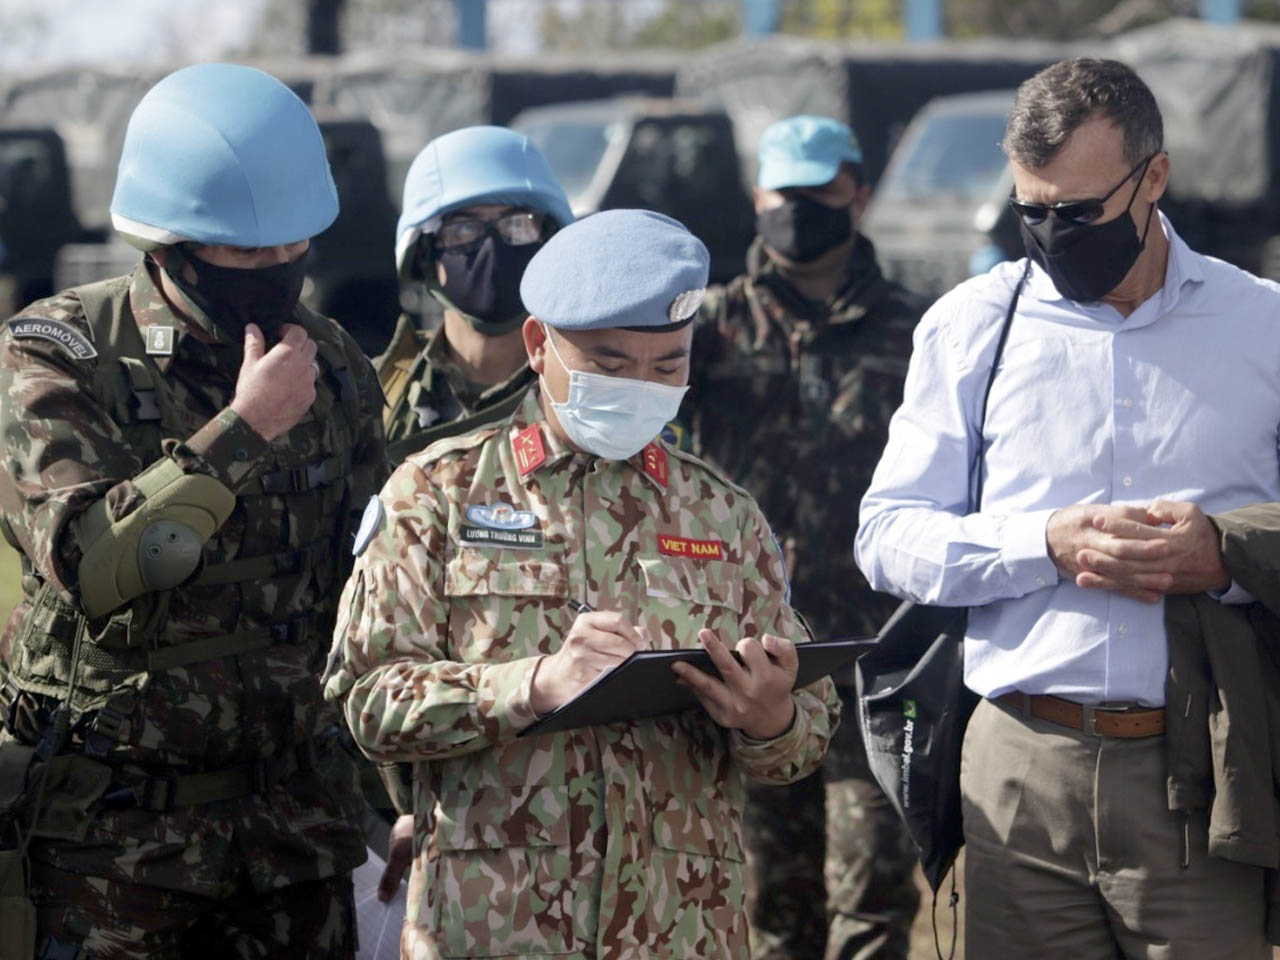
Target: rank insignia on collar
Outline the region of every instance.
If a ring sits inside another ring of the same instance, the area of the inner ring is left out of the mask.
[[[513,451],[518,471],[522,480],[546,461],[546,455],[540,429],[536,423],[527,427],[515,436],[512,442]]]
[[[655,443],[651,442],[642,450],[644,470],[649,476],[663,487],[666,488],[668,484],[668,461],[666,452]]]
[[[174,332],[174,327],[166,325],[154,325],[147,328],[145,339],[145,350],[148,355],[157,356],[169,356],[173,355],[175,337]]]

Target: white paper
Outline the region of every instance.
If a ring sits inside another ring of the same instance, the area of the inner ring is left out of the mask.
[[[353,889],[359,940],[358,960],[397,960],[400,956],[400,938],[406,910],[407,884],[401,882],[392,900],[387,904],[378,899],[377,890],[386,862],[370,848],[367,861],[353,872]]]

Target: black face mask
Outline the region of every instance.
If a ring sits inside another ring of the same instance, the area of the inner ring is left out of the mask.
[[[519,293],[520,282],[528,264],[543,244],[538,242],[512,246],[504,242],[493,232],[478,247],[465,251],[443,251],[437,254],[437,260],[444,268],[446,276],[444,284],[437,287],[433,281],[430,286],[441,294],[445,304],[458,310],[479,333],[492,336],[508,333],[520,325],[527,315]],[[434,280],[434,271],[428,268],[427,276]]]
[[[1149,208],[1141,239],[1128,207],[1119,217],[1100,224],[1074,224],[1051,214],[1038,224],[1030,225],[1019,216],[1020,231],[1028,257],[1044,269],[1061,295],[1073,301],[1088,302],[1100,300],[1118,286],[1136,262],[1143,249],[1155,207],[1154,202]]]
[[[852,226],[848,208],[832,208],[806,196],[792,196],[778,207],[760,212],[757,216],[757,232],[766,246],[788,260],[799,263],[810,262],[852,237]]]
[[[269,344],[279,340],[280,328],[290,320],[303,288],[308,259],[305,254],[289,262],[261,268],[233,268],[214,265],[178,247],[170,248],[166,271],[185,296],[201,311],[215,327],[239,341],[243,339],[245,328],[250,323],[258,324]],[[187,282],[185,266],[189,266],[196,276],[195,283]]]

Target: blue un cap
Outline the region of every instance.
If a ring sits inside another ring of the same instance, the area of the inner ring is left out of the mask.
[[[623,328],[656,332],[678,329],[693,320],[708,283],[709,255],[704,244],[675,219],[651,211],[618,209],[596,213],[561,229],[536,253],[525,270],[520,287],[521,298],[529,313],[548,325],[566,331]]]
[[[842,163],[862,164],[863,154],[857,138],[848,126],[826,117],[803,115],[780,120],[766,129],[759,142],[757,186],[765,190],[818,186],[831,182],[836,176]]]

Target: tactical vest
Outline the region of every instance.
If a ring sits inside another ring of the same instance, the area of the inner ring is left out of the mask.
[[[352,451],[356,443],[359,406],[355,381],[338,344],[317,335],[319,375],[312,412],[324,456],[308,458],[294,450],[294,442],[271,445],[272,465],[238,490],[236,511],[248,522],[274,509],[282,540],[274,552],[258,555],[225,557],[221,530],[205,546],[205,561],[194,577],[172,591],[143,595],[115,614],[90,621],[56,592],[23,556],[23,591],[27,608],[14,639],[9,673],[0,695],[0,721],[5,721],[19,691],[70,702],[74,716],[85,716],[84,753],[103,757],[119,739],[122,726],[139,702],[139,694],[156,673],[200,661],[250,652],[279,643],[301,644],[314,631],[315,612],[255,627],[238,627],[233,632],[187,639],[165,629],[172,595],[188,588],[238,584],[306,573],[314,577],[316,597],[336,597],[341,587],[341,566],[352,503]],[[187,438],[206,423],[209,415],[175,404],[172,385],[147,352],[129,305],[128,276],[76,288],[98,353],[92,391],[122,434],[122,443],[148,464],[163,456],[162,438]],[[87,629],[75,678],[70,675],[74,638],[82,621]]]

